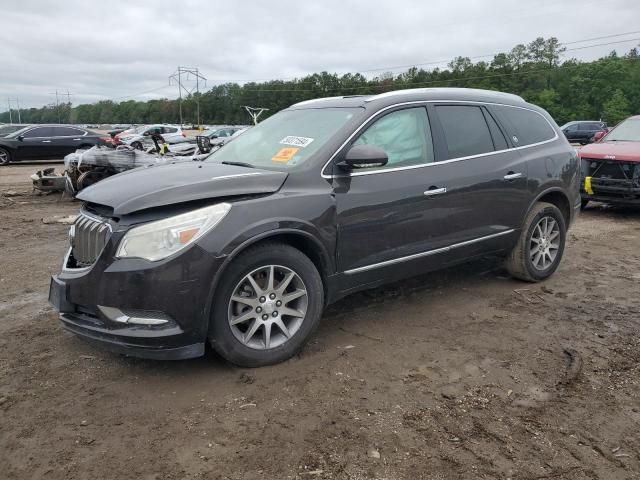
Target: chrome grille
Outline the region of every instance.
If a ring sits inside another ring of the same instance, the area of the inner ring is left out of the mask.
[[[106,219],[91,216],[83,212],[81,212],[71,229],[70,233],[71,253],[77,267],[85,267],[93,264],[101,253],[108,241],[111,233],[111,228]]]

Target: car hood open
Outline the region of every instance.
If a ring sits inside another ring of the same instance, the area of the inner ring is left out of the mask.
[[[113,176],[81,191],[76,197],[80,200],[111,207],[114,215],[124,215],[150,208],[204,199],[254,194],[273,193],[281,187],[288,175],[287,173],[214,163],[184,162],[136,169]]]
[[[615,160],[629,162],[640,162],[640,142],[622,142],[604,141],[585,146],[578,151],[581,158]]]

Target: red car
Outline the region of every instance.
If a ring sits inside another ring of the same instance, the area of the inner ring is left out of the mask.
[[[596,134],[595,143],[585,146],[578,151],[581,161],[583,181],[581,195],[583,209],[590,200],[612,204],[631,205],[640,205],[640,115],[626,119],[606,134]]]

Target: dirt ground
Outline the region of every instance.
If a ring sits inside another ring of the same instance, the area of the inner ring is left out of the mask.
[[[532,285],[512,280],[494,262],[486,261],[420,277],[346,298],[326,311],[320,329],[299,356],[283,364],[261,369],[241,369],[228,365],[211,353],[198,360],[167,362],[132,359],[101,351],[64,332],[47,300],[49,275],[58,272],[66,247],[67,225],[43,224],[42,217],[75,213],[79,205],[52,195],[3,197],[1,191],[29,192],[28,174],[41,167],[32,164],[0,168],[0,477],[7,479],[588,479],[640,479],[640,212],[596,206],[586,210],[570,232],[565,258],[558,272],[545,283]]]

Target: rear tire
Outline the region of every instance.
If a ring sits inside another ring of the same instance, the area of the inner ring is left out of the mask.
[[[545,279],[552,275],[558,267],[562,258],[566,239],[566,222],[561,212],[555,205],[544,202],[540,202],[535,204],[526,217],[518,242],[505,262],[505,267],[513,277],[530,282],[537,282]]]
[[[0,166],[7,165],[11,162],[11,155],[9,151],[3,148],[0,148]]]
[[[319,324],[324,304],[324,288],[319,272],[309,258],[297,249],[285,244],[268,242],[248,249],[231,262],[221,279],[214,297],[209,329],[209,340],[213,348],[230,363],[245,367],[258,367],[278,363],[288,359],[299,351]]]
[[[143,146],[141,142],[136,141],[131,144],[131,147],[137,150],[143,150]]]

